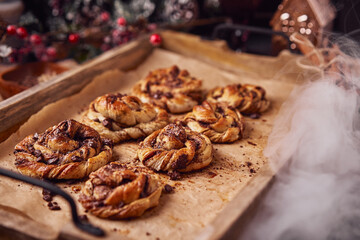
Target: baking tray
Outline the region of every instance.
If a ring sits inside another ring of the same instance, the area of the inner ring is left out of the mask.
[[[105,72],[120,70],[125,73],[141,67],[148,57],[154,55],[154,47],[148,42],[148,35],[119,48],[106,52],[99,57],[61,75],[48,82],[38,85],[0,103],[0,131],[4,139],[12,133],[17,131],[18,127],[32,115],[48,104],[75,94],[93,81],[97,77]],[[282,98],[277,100],[277,107],[259,120],[248,120],[248,130],[257,125],[266,124],[270,129],[278,108],[296,84],[301,80],[297,74],[301,69],[293,70],[291,74],[278,74],[284,66],[296,60],[298,56],[285,52],[275,58],[243,54],[237,54],[229,50],[224,42],[220,41],[215,42],[202,40],[198,37],[187,34],[169,31],[164,31],[160,33],[163,39],[162,50],[191,59],[195,59],[208,65],[213,66],[230,75],[249,76],[254,79],[267,79],[271,85],[274,80],[282,94]],[[247,211],[253,202],[268,186],[275,174],[271,169],[262,155],[262,150],[265,145],[269,130],[260,137],[254,139],[251,130],[247,138],[235,144],[215,145],[215,149],[220,148],[226,149],[243,148],[247,149],[259,144],[258,148],[254,153],[258,159],[262,159],[262,163],[253,173],[247,172],[248,176],[244,178],[243,186],[228,199],[223,199],[224,203],[220,209],[216,209],[216,214],[203,224],[198,226],[196,231],[189,235],[194,239],[218,239],[224,236],[235,222]],[[46,223],[37,223],[20,212],[2,205],[0,209],[0,220],[3,234],[11,232],[12,236],[22,237],[46,238]],[[68,239],[87,239],[92,238],[79,231],[69,222],[61,230],[55,238]],[[216,181],[212,172],[219,166],[215,165],[201,173],[194,173],[199,175],[204,174],[209,176],[209,181]],[[244,157],[239,156],[242,160],[237,163],[240,171],[246,169],[246,159],[252,159],[251,155]],[[108,231],[107,238],[118,238],[119,234]],[[185,177],[185,181],[193,181],[189,175]],[[281,85],[287,85],[284,93]],[[43,230],[33,234],[39,227]],[[156,239],[156,234],[152,233],[152,237]],[[175,226],[173,231],[180,231]],[[125,233],[120,237],[127,238]],[[156,55],[161,51],[155,50]],[[142,69],[143,73],[149,69]],[[53,239],[54,235],[47,238]],[[241,77],[238,82],[242,82]]]

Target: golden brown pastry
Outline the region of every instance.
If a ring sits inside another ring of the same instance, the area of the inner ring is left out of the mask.
[[[201,104],[194,107],[192,112],[188,113],[185,117],[183,121],[190,129],[194,131],[199,132],[209,137],[212,142],[218,143],[233,142],[241,138],[243,133],[244,127],[243,117],[238,110],[234,109],[233,110],[223,104],[217,103],[212,103],[205,101]]]
[[[150,135],[142,142],[140,144],[137,154],[140,161],[146,166],[157,171],[173,171],[186,172],[203,168],[210,164],[213,158],[212,153],[212,145],[210,139],[204,135],[193,131],[177,124],[169,124],[164,128],[155,132]]]
[[[130,96],[119,94],[106,94],[106,95],[96,98],[90,105],[88,110],[83,115],[83,122],[92,127],[99,132],[101,136],[111,139],[116,143],[131,139],[136,139],[147,136],[156,130],[160,129],[168,124],[168,115],[165,110],[147,103],[143,103],[140,99],[134,96]]]
[[[202,90],[201,92],[202,81],[193,77],[185,70],[181,70],[176,66],[169,67],[171,68],[158,69],[149,73],[147,77],[135,85],[133,89],[133,94],[139,97],[144,102],[148,102],[163,108],[172,113],[182,113],[190,111],[196,105],[201,101],[202,97]]]
[[[267,110],[270,104],[270,102],[266,99],[265,95],[265,91],[262,87],[254,85],[248,84],[232,84],[234,85],[229,85],[225,87],[218,87],[210,91],[207,95],[206,100],[210,102],[223,102],[227,104],[233,108],[237,108],[240,112],[244,114],[261,113]]]
[[[162,192],[163,184],[158,175],[149,169],[142,167],[133,167],[118,163],[113,162],[90,174],[90,179],[86,182],[78,201],[89,211],[94,215],[101,218],[120,219],[140,216],[148,209],[158,205],[158,201]]]
[[[28,136],[15,146],[14,153],[16,157],[15,164],[17,168],[22,174],[35,177],[50,179],[79,179],[89,175],[92,172],[111,161],[112,155],[112,144],[111,140],[102,139],[96,131],[90,127],[73,120],[65,120],[55,126],[48,128],[44,133],[38,134],[36,133]]]

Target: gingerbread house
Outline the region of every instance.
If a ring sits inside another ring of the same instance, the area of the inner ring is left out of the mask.
[[[278,7],[278,9],[269,23],[274,31],[282,32],[289,36],[293,33],[296,32],[306,36],[315,46],[319,46],[322,42],[324,38],[324,34],[331,31],[333,21],[335,17],[335,9],[329,0],[284,0]],[[288,47],[288,41],[280,36],[273,36],[273,46],[274,52],[277,52]],[[289,48],[296,49],[296,43],[291,43]]]

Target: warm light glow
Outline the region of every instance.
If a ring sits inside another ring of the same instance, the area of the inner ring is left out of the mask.
[[[308,20],[308,16],[304,14],[304,15],[299,16],[297,19],[298,22],[304,22]]]
[[[296,44],[294,43],[293,42],[290,46],[291,49],[295,49],[296,48]]]
[[[306,34],[309,35],[310,35],[312,31],[310,30],[312,29],[306,29]]]
[[[301,34],[305,34],[306,31],[305,28],[300,28],[300,32]]]
[[[285,20],[289,18],[290,17],[289,13],[285,13],[281,14],[280,18],[281,20]]]

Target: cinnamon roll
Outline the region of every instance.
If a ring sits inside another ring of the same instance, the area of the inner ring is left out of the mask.
[[[112,144],[111,140],[102,139],[99,134],[92,128],[73,120],[65,120],[55,126],[48,128],[44,133],[38,134],[36,133],[28,136],[15,146],[14,154],[16,155],[15,164],[17,168],[22,174],[34,177],[50,179],[79,179],[89,175],[92,172],[111,161],[112,155]]]
[[[201,104],[194,107],[192,112],[188,113],[185,117],[183,121],[190,129],[194,131],[199,132],[209,137],[212,142],[218,143],[233,142],[241,138],[244,130],[244,125],[243,118],[239,111],[235,109],[231,109],[225,105],[217,103],[212,103],[205,101]]]
[[[192,107],[198,104],[202,98],[202,90],[201,92],[202,81],[190,76],[189,72],[185,70],[181,70],[176,66],[169,67],[171,68],[158,69],[149,73],[147,77],[135,85],[133,89],[133,94],[139,97],[144,102],[151,103],[165,109],[171,113],[182,113],[191,111]]]
[[[86,124],[92,127],[99,132],[101,136],[112,140],[116,143],[131,139],[136,139],[147,136],[156,130],[160,129],[168,124],[168,115],[165,110],[147,103],[143,103],[140,99],[134,96],[130,96],[119,94],[106,94],[106,95],[96,98],[90,105],[88,110],[84,112],[82,121]]]
[[[86,183],[79,197],[79,201],[83,207],[94,215],[101,218],[120,219],[140,216],[149,208],[157,206],[163,188],[163,184],[158,175],[149,169],[142,167],[133,167],[118,163],[113,162],[105,166],[90,174],[89,180]]]
[[[210,102],[223,102],[233,108],[237,108],[241,113],[246,114],[261,113],[267,110],[270,104],[270,103],[265,96],[266,92],[262,87],[254,85],[248,84],[232,84],[234,85],[229,85],[225,87],[218,87],[210,91],[207,95],[206,100]]]
[[[168,124],[165,128],[156,131],[150,135],[142,142],[140,144],[137,154],[140,161],[146,166],[157,171],[172,171],[187,172],[203,168],[210,164],[213,158],[212,153],[212,144],[208,137],[204,135],[186,128],[177,124]]]

